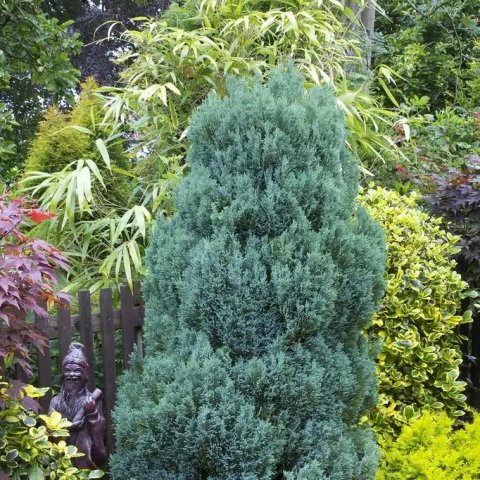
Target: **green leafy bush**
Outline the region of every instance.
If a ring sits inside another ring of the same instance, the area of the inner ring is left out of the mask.
[[[473,422],[460,429],[455,429],[453,420],[444,412],[435,414],[426,412],[419,418],[414,420],[411,425],[405,426],[396,440],[390,439],[381,442],[382,452],[381,468],[377,476],[377,480],[474,480],[480,478],[480,417],[476,414]]]
[[[34,399],[43,396],[46,389],[39,389],[30,385],[16,386],[0,380],[0,470],[13,480],[41,480],[45,479],[56,480],[68,480],[101,478],[104,474],[100,471],[80,470],[73,466],[72,459],[84,455],[77,451],[77,447],[68,445],[60,438],[69,436],[68,427],[70,423],[54,411],[50,416],[34,414],[30,408],[35,404]],[[53,439],[59,439],[58,443]]]
[[[109,286],[111,280],[117,284],[127,278],[131,284],[134,274],[142,271],[143,250],[146,233],[151,216],[145,205],[153,210],[164,200],[167,180],[159,179],[155,191],[145,188],[138,176],[129,171],[130,164],[125,138],[118,133],[112,134],[108,128],[101,123],[103,117],[102,102],[95,94],[96,84],[91,78],[85,83],[79,100],[71,112],[61,112],[53,107],[49,109],[30,150],[20,191],[25,195],[31,195],[47,210],[56,214],[55,218],[37,227],[33,234],[56,245],[68,254],[72,261],[72,278],[69,288],[73,291],[86,286]],[[174,177],[172,167],[170,178]]]
[[[304,79],[293,71],[275,71],[264,85],[258,80],[251,89],[245,82],[232,81],[225,99],[212,94],[192,119],[190,130],[191,147],[188,158],[192,171],[176,192],[177,213],[170,221],[158,216],[149,252],[149,277],[144,287],[146,359],[123,378],[114,415],[118,449],[111,462],[115,480],[181,479],[334,480],[374,479],[378,451],[370,428],[358,425],[359,418],[375,403],[375,375],[366,337],[363,333],[383,293],[384,241],[380,227],[357,203],[359,168],[346,146],[343,119],[332,92],[323,87],[304,91]]]
[[[397,74],[396,85],[389,84],[396,99],[405,101],[415,96],[429,96],[432,107],[437,110],[450,103],[455,103],[458,98],[469,97],[469,92],[464,87],[464,81],[468,74],[469,62],[474,52],[475,41],[478,37],[477,17],[480,7],[480,0],[455,0],[443,1],[419,0],[408,2],[401,0],[391,0],[380,4],[386,15],[377,15],[376,28],[382,35],[381,48],[377,49],[376,60],[377,64],[386,64],[394,68]]]
[[[472,155],[480,155],[480,125],[474,112],[458,107],[446,107],[433,115],[429,114],[415,116],[411,122],[411,140],[403,143],[402,148],[403,157],[401,163],[402,167],[398,173],[397,177],[400,181],[409,183],[419,187],[423,192],[435,189],[431,180],[432,175],[448,176],[453,168],[461,170],[467,166]]]
[[[387,291],[369,333],[383,342],[377,365],[380,397],[378,406],[370,414],[377,432],[384,434],[392,433],[426,406],[439,411],[444,410],[452,417],[462,416],[465,403],[464,382],[459,381],[459,366],[462,360],[459,344],[460,340],[457,327],[464,322],[470,321],[470,311],[462,316],[459,312],[467,285],[455,270],[456,263],[452,258],[459,250],[457,243],[459,238],[441,229],[441,219],[433,218],[416,207],[417,195],[406,196],[381,188],[372,188],[362,194],[362,201],[368,212],[385,228],[387,244]]]
[[[477,38],[473,50],[473,57],[469,63],[469,67],[465,76],[465,86],[463,95],[464,97],[462,104],[473,109],[480,109],[480,38]]]
[[[0,178],[13,179],[21,168],[25,153],[24,148],[26,143],[31,137],[40,112],[44,105],[40,98],[47,102],[55,98],[69,97],[77,84],[79,71],[73,68],[69,56],[79,52],[81,44],[78,40],[78,35],[69,29],[71,22],[60,24],[55,18],[49,18],[43,10],[46,2],[42,0],[0,0],[0,174]]]

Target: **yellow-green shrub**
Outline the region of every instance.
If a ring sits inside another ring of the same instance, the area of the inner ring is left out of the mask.
[[[28,178],[28,187],[42,182],[44,178],[31,177],[32,172],[42,172],[52,174],[60,172],[68,166],[79,160],[92,160],[98,168],[106,187],[94,189],[94,199],[106,197],[107,204],[128,205],[132,191],[127,176],[117,173],[115,166],[127,171],[130,166],[125,139],[121,136],[112,136],[108,128],[102,125],[103,113],[102,101],[95,95],[95,90],[98,86],[91,77],[83,84],[79,99],[71,111],[67,112],[60,111],[57,107],[50,107],[40,123],[26,159],[24,180]],[[108,151],[109,162],[115,168],[111,171],[106,165],[96,141],[103,143]],[[94,216],[105,217],[105,212],[96,211]],[[72,165],[67,171],[75,169],[76,165]]]
[[[68,445],[61,438],[70,436],[66,428],[71,424],[57,412],[53,412],[50,416],[44,415],[36,415],[25,406],[27,400],[42,397],[46,389],[39,389],[27,384],[18,392],[7,382],[0,382],[0,471],[13,480],[41,480],[46,479],[57,480],[68,480],[101,478],[104,472],[96,471],[80,470],[73,466],[72,459],[81,455],[75,446]],[[50,438],[60,438],[58,443],[52,442]]]
[[[465,403],[464,382],[458,381],[461,358],[457,325],[470,320],[470,311],[462,315],[458,312],[467,285],[455,271],[456,262],[451,257],[460,250],[455,246],[459,239],[440,228],[440,220],[429,216],[418,208],[415,195],[406,196],[381,188],[372,188],[362,194],[361,199],[370,214],[380,222],[386,233],[388,255],[386,273],[388,281],[388,287],[380,308],[368,333],[382,342],[382,349],[378,356],[377,369],[379,380],[379,403],[369,416],[379,434],[390,434],[414,417],[425,407],[440,411],[445,410],[450,417],[462,416]]]
[[[95,94],[95,89],[99,87],[94,80],[90,78],[83,82],[79,100],[70,112],[64,112],[53,106],[48,109],[43,119],[39,124],[36,135],[29,150],[25,165],[25,172],[38,171],[50,173],[60,171],[71,162],[81,159],[94,159],[100,168],[104,164],[95,142],[98,137],[104,139],[110,136],[109,130],[100,125],[103,118],[102,102]],[[108,142],[108,150],[112,164],[125,169],[129,164],[123,138]]]
[[[78,130],[68,128],[70,116],[69,113],[60,111],[56,106],[51,106],[47,110],[42,121],[39,123],[36,134],[29,151],[25,166],[25,171],[41,171],[52,172],[62,168],[76,158],[81,158],[88,150],[89,139],[87,134],[79,132]]]
[[[473,423],[457,430],[452,429],[454,421],[445,413],[435,414],[426,412],[419,418],[414,420],[411,424],[404,427],[399,437],[394,441],[390,439],[381,441],[382,451],[381,467],[377,475],[377,480],[472,480],[480,478],[480,417],[476,415]]]

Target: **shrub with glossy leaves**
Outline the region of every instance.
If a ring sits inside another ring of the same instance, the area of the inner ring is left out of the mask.
[[[380,397],[378,406],[370,413],[376,429],[381,434],[392,433],[408,420],[417,415],[423,407],[446,411],[452,417],[461,416],[465,405],[464,382],[459,381],[459,366],[462,360],[459,344],[460,340],[457,327],[464,322],[470,321],[470,311],[461,316],[460,307],[467,285],[455,270],[456,264],[452,257],[460,250],[457,245],[459,238],[441,229],[441,220],[430,216],[419,209],[416,203],[416,195],[402,196],[395,192],[380,188],[372,188],[362,194],[362,202],[370,214],[385,228],[387,244],[387,291],[369,333],[382,341],[383,345],[377,361]]]
[[[176,193],[177,214],[169,221],[158,216],[149,252],[149,277],[144,289],[146,359],[124,377],[114,415],[117,439],[117,453],[113,456],[112,469],[115,480],[177,479],[334,480],[374,479],[378,453],[372,432],[357,421],[375,402],[375,368],[362,329],[368,324],[383,293],[384,243],[380,227],[357,203],[359,168],[347,149],[342,117],[332,92],[322,87],[305,92],[302,78],[293,71],[275,71],[265,85],[257,81],[251,89],[243,82],[232,82],[226,99],[212,94],[196,114],[190,126],[191,149],[188,158],[192,171]]]
[[[460,429],[454,429],[454,421],[444,412],[435,414],[426,412],[419,418],[413,421],[411,425],[405,426],[396,440],[391,439],[381,442],[382,450],[381,467],[376,480],[472,480],[480,478],[480,418],[476,414],[473,422]]]
[[[50,416],[44,415],[38,415],[31,410],[37,406],[34,399],[43,396],[46,389],[39,389],[29,385],[19,385],[2,381],[0,376],[0,471],[12,480],[39,480],[44,479],[75,480],[99,478],[103,477],[103,472],[99,471],[80,470],[73,466],[72,459],[84,455],[77,451],[77,447],[67,445],[64,439],[69,436],[68,427],[70,423],[57,412],[53,412]]]

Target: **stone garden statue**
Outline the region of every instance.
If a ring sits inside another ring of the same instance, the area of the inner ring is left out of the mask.
[[[74,463],[77,468],[98,469],[105,463],[107,456],[104,438],[106,423],[102,408],[102,390],[96,389],[92,392],[87,391],[87,382],[89,374],[89,366],[84,351],[83,345],[79,343],[72,343],[69,347],[68,352],[63,360],[61,373],[62,385],[61,392],[50,401],[49,414],[53,411],[57,411],[71,422],[69,429],[70,433],[68,443],[75,446],[84,456],[75,459]]]

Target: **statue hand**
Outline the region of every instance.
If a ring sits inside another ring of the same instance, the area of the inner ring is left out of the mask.
[[[89,393],[88,392],[83,408],[86,415],[87,415],[95,413],[97,408],[95,400],[93,399],[91,394]]]
[[[76,430],[81,429],[84,425],[84,423],[85,419],[83,418],[80,420],[76,421],[72,423],[71,424],[68,428],[71,430]]]

